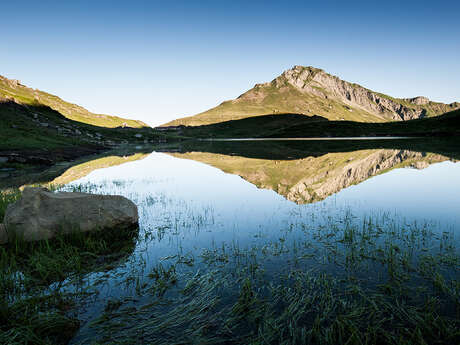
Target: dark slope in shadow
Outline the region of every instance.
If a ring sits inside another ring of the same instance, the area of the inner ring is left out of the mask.
[[[99,151],[122,142],[138,142],[146,140],[151,141],[158,139],[159,135],[154,133],[150,127],[138,128],[114,128],[100,127],[83,123],[68,119],[63,115],[47,106],[39,104],[35,105],[24,105],[11,101],[0,101],[0,156],[4,156],[8,153],[20,154],[27,158],[29,156],[36,156],[53,161],[72,158],[93,152]]]
[[[331,121],[319,116],[310,117],[305,115],[293,114],[281,114],[260,116],[194,127],[184,126],[159,129],[165,132],[178,132],[187,137],[200,138],[289,138],[316,137],[350,137],[373,136],[460,136],[460,109],[446,114],[434,117],[414,120],[380,123],[370,123],[346,121]]]

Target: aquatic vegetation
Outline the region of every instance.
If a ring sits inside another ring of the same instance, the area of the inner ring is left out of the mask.
[[[226,214],[228,204],[198,199],[194,194],[179,193],[180,185],[170,193],[166,187],[175,184],[161,179],[124,180],[118,177],[112,180],[76,183],[58,187],[65,190],[124,195],[138,204],[141,219],[139,233],[78,236],[31,244],[17,242],[0,248],[1,320],[0,343],[53,344],[67,343],[78,344],[418,344],[455,344],[460,342],[460,244],[457,224],[409,217],[395,211],[366,209],[340,204],[332,200],[309,205],[296,205],[281,198],[266,212],[258,213],[240,198]],[[65,328],[69,333],[58,332]]]
[[[4,191],[0,192],[0,223],[2,222],[6,211],[7,206],[12,203],[19,199],[20,195],[20,191],[17,189],[11,189]]]
[[[158,344],[182,344],[189,343],[212,344],[339,344],[421,344],[430,343],[451,344],[459,341],[460,312],[458,272],[459,252],[453,231],[441,231],[438,225],[429,223],[408,223],[403,217],[377,212],[371,216],[357,217],[347,208],[340,216],[332,217],[326,214],[312,226],[311,219],[318,217],[318,213],[301,212],[273,238],[269,232],[259,231],[256,243],[244,246],[234,241],[213,243],[197,252],[182,254],[183,248],[176,254],[161,258],[170,265],[157,264],[137,290],[138,302],[121,302],[114,311],[108,304],[105,312],[92,326],[100,336],[100,343],[109,342],[123,344],[143,341]],[[169,236],[177,236],[174,231],[169,231]]]

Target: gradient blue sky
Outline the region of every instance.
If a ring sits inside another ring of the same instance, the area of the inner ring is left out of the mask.
[[[0,7],[1,18],[0,75],[18,79],[28,86],[50,92],[95,112],[118,115],[142,120],[152,125],[160,124],[178,117],[195,114],[241,94],[256,83],[269,81],[293,65],[310,65],[321,68],[344,79],[396,97],[428,96],[432,100],[447,102],[460,101],[460,1],[387,1],[381,2],[309,1],[115,1],[44,1],[3,2]]]

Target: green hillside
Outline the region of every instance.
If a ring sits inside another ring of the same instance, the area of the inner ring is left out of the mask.
[[[144,123],[137,120],[131,120],[109,115],[97,114],[92,113],[80,106],[70,103],[64,101],[58,97],[45,92],[23,86],[18,80],[13,80],[0,76],[0,99],[14,102],[20,104],[32,106],[47,106],[61,114],[68,119],[87,124],[103,127],[134,127],[132,128],[149,127]]]
[[[264,115],[286,113],[295,113],[309,116],[318,115],[333,121],[381,122],[407,120],[435,116],[460,108],[460,104],[456,102],[449,104],[445,104],[431,101],[424,97],[419,97],[400,99],[370,90],[357,84],[348,82],[314,67],[293,66],[293,68],[284,72],[272,81],[264,84],[257,84],[251,89],[234,100],[226,101],[216,107],[197,115],[178,119],[168,123],[162,126],[197,126]]]

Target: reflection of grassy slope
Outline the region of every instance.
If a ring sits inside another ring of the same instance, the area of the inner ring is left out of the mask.
[[[113,150],[95,155],[91,155],[71,161],[61,162],[50,167],[29,167],[26,169],[21,169],[19,172],[13,173],[7,178],[0,179],[0,189],[6,189],[15,188],[27,185],[60,185],[68,183],[85,176],[94,170],[106,168],[143,159],[148,156],[151,152],[147,147],[128,147],[126,148]]]
[[[143,159],[149,155],[145,153],[138,153],[128,156],[113,156],[105,157],[89,161],[72,167],[67,170],[60,176],[51,181],[50,184],[59,185],[66,184],[81,178],[87,175],[93,171],[99,169],[101,169],[119,165],[126,163],[135,161]]]
[[[63,115],[69,119],[83,123],[104,127],[117,127],[126,124],[126,126],[135,127],[147,127],[147,125],[140,121],[125,119],[119,117],[92,113],[80,106],[66,102],[58,97],[39,90],[29,88],[22,85],[21,84],[0,76],[0,98],[5,98],[13,100],[17,103],[28,105],[42,105],[50,107]]]
[[[400,150],[363,150],[359,151],[326,154],[318,157],[308,157],[296,160],[272,160],[256,159],[199,152],[192,152],[184,154],[171,154],[177,157],[199,161],[217,168],[227,173],[238,175],[260,188],[270,189],[297,203],[302,203],[318,201],[351,185],[359,183],[371,177],[396,168],[409,166],[424,167],[435,162],[446,161],[447,157],[429,153],[424,156],[420,153]]]

